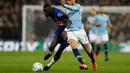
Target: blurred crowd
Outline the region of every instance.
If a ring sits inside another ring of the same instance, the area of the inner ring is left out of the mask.
[[[86,6],[99,5],[103,5],[116,6],[130,6],[130,0],[75,0],[82,5],[86,5],[84,6],[88,5]],[[60,5],[60,0],[45,0],[45,2],[47,2],[51,4]]]
[[[0,40],[21,40],[22,24],[22,14],[21,16],[22,10],[22,6],[25,5],[42,5],[47,2],[48,3],[55,5],[60,5],[60,0],[0,0]],[[113,21],[114,27],[112,30],[112,33],[110,34],[112,38],[113,39],[117,39],[125,41],[125,40],[130,39],[130,35],[128,31],[129,31],[130,25],[130,14],[124,15],[117,14],[117,16],[116,18],[111,15],[110,15]],[[104,4],[102,5],[117,6],[130,6],[130,0],[77,0],[77,2],[78,2],[82,5],[88,6],[97,5]],[[118,20],[121,20],[117,22],[116,21],[117,19],[118,17]],[[115,22],[117,23],[116,25]]]
[[[113,27],[110,34],[112,40],[116,39],[117,40],[121,42],[123,42],[130,41],[130,32],[129,34],[130,28],[130,20],[129,22],[130,18],[130,13],[125,13],[127,14],[109,14],[110,17],[112,21]],[[118,21],[117,22],[117,20],[118,20]]]

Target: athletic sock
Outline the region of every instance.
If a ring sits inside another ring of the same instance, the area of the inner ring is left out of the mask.
[[[96,55],[98,55],[100,50],[100,45],[97,45],[96,51]]]
[[[51,55],[54,53],[49,51],[48,53]]]
[[[82,64],[85,64],[80,54],[81,53],[79,53],[77,48],[73,49],[73,52],[78,61]]]
[[[46,66],[50,67],[60,59],[62,53],[66,46],[62,46],[62,44],[54,56],[54,58],[52,58],[51,62]]]
[[[87,52],[88,55],[91,59],[93,64],[94,62],[95,64],[94,54],[93,56],[93,51],[91,49],[91,52]]]
[[[107,44],[104,44],[104,45],[105,57],[108,58],[108,48]]]
[[[93,51],[95,51],[95,47],[94,43],[91,43],[91,44]]]
[[[57,61],[54,61],[53,57],[51,61],[48,65],[47,63],[47,66],[50,67]]]

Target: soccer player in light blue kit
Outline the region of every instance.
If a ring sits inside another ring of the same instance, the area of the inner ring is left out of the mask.
[[[69,17],[70,21],[71,19],[72,24],[71,24],[69,29],[66,28],[65,31],[67,31],[68,42],[70,45],[72,49],[75,56],[80,63],[81,64],[79,68],[81,69],[85,69],[89,68],[87,66],[82,59],[82,58],[79,53],[77,48],[78,46],[78,42],[80,42],[84,49],[87,53],[88,55],[91,59],[93,68],[96,72],[97,68],[97,66],[94,58],[93,53],[91,49],[91,47],[89,43],[88,38],[84,29],[84,26],[82,22],[82,9],[79,3],[78,5],[75,1],[76,0],[66,0],[66,1],[66,5],[64,0],[61,1],[63,2],[61,2],[63,6],[63,7],[67,9],[67,12],[66,12]]]
[[[85,28],[89,30],[89,38],[93,51],[95,51],[95,47],[94,43],[96,42],[96,36],[97,32],[96,34],[97,30],[97,27],[93,25],[95,21],[96,11],[94,8],[90,10],[90,16],[88,17],[86,22],[88,23],[85,25]]]
[[[97,44],[96,55],[98,56],[99,55],[100,45],[102,42],[103,42],[105,54],[105,61],[108,61],[109,60],[108,55],[108,48],[107,43],[109,40],[107,27],[111,28],[112,26],[109,16],[106,14],[104,14],[104,10],[105,10],[103,6],[101,8],[100,6],[99,12],[100,13],[96,15],[95,19],[95,23],[97,27],[97,38],[96,42]]]

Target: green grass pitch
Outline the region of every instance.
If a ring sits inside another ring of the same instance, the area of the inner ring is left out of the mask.
[[[40,72],[43,73],[130,73],[130,53],[111,52],[109,54],[110,60],[107,62],[104,61],[104,53],[102,52],[100,53],[101,57],[98,61],[97,59],[96,61],[98,65],[98,70],[96,72],[92,70],[91,62],[89,58],[85,52],[82,51],[80,52],[83,57],[84,60],[87,65],[88,65],[89,69],[87,70],[80,70],[79,67],[80,64],[78,62],[75,58],[72,52],[66,53],[65,51],[63,54],[61,58],[58,62],[54,64],[50,70],[45,72]],[[32,69],[32,64],[36,62],[40,62],[45,66],[51,59],[51,57],[48,61],[44,61],[43,59],[43,55],[44,57],[45,52],[0,52],[0,73],[36,73],[38,72],[33,72]],[[40,73],[39,71],[38,73]]]

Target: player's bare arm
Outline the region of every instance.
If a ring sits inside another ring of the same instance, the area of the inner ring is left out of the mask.
[[[112,28],[112,24],[108,24],[108,27],[111,28]]]

